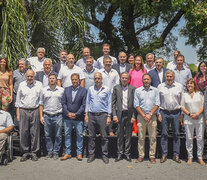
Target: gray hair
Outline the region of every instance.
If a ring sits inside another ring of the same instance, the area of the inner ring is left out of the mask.
[[[153,60],[154,58],[154,54],[153,53],[150,53],[146,54],[146,60],[148,56],[151,55],[153,56]]]
[[[165,75],[172,73],[173,73],[175,77],[175,74],[173,70],[168,69],[165,73]]]
[[[23,61],[21,62],[25,62],[25,64],[27,67],[29,63],[25,58],[21,58],[21,60],[20,58],[18,62]]]
[[[107,56],[108,57],[104,57],[103,62],[104,64],[106,60],[110,59],[111,61],[112,63],[112,61],[111,57]]]
[[[41,50],[43,50],[45,54],[45,48],[41,47],[40,46],[37,50],[37,52]]]
[[[160,59],[161,59],[164,64],[164,59],[161,57],[157,57],[156,59],[155,57],[155,62]]]
[[[80,75],[77,73],[73,73],[71,76],[71,81],[73,76],[77,76],[78,78],[79,79],[80,79]]]
[[[52,60],[49,58],[45,58],[43,65],[45,62],[46,61],[50,61],[52,65]]]

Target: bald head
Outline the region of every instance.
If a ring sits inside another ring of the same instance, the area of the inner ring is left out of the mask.
[[[35,74],[33,70],[28,70],[26,73],[26,79],[29,84],[33,84],[35,78]]]
[[[43,65],[45,73],[48,75],[51,71],[52,67],[52,60],[50,58],[46,58]]]
[[[102,74],[100,72],[96,72],[94,75],[94,79],[95,85],[98,87],[96,88],[100,88],[102,85]]]

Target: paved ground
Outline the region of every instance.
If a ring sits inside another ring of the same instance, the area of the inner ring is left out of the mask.
[[[15,157],[15,160],[6,166],[0,166],[0,179],[3,180],[69,180],[67,179],[74,180],[117,180],[129,180],[147,180],[179,180],[177,179],[186,180],[203,180],[207,178],[207,166],[202,166],[195,162],[194,162],[192,166],[187,166],[185,160],[180,164],[178,164],[173,161],[169,159],[164,164],[160,164],[158,159],[156,164],[152,165],[147,160],[142,163],[136,164],[134,159],[131,163],[124,160],[116,163],[115,164],[114,159],[110,159],[110,163],[106,165],[102,161],[101,159],[97,159],[89,165],[86,161],[85,157],[82,162],[79,162],[74,158],[65,161],[53,160],[44,160],[44,158],[40,158],[38,162],[33,162],[29,160],[25,162],[20,162],[20,157]]]

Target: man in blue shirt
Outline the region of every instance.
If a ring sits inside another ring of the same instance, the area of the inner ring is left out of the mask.
[[[88,123],[89,139],[88,145],[89,157],[87,161],[89,163],[95,160],[95,145],[96,131],[96,127],[98,127],[99,128],[102,139],[102,158],[104,162],[104,163],[108,164],[109,162],[107,155],[108,157],[108,142],[106,128],[110,123],[111,121],[111,114],[112,110],[111,103],[112,99],[111,98],[111,90],[105,86],[102,85],[102,73],[98,72],[94,74],[94,79],[95,85],[89,88],[86,101],[85,118],[86,123]]]
[[[143,86],[135,90],[134,101],[134,108],[138,111],[137,124],[139,131],[138,136],[139,140],[138,141],[138,145],[139,157],[136,162],[141,162],[144,160],[145,152],[145,141],[146,129],[148,132],[150,143],[150,147],[149,154],[150,162],[154,164],[155,163],[156,163],[155,157],[156,149],[156,132],[157,124],[156,111],[158,108],[160,103],[159,102],[159,93],[157,89],[151,86],[150,87],[151,82],[151,78],[149,74],[144,74],[142,78]]]

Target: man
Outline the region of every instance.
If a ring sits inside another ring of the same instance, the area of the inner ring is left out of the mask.
[[[112,102],[113,118],[114,122],[118,123],[117,140],[117,144],[118,156],[115,160],[115,162],[117,162],[123,159],[123,155],[125,154],[126,160],[130,162],[131,162],[130,152],[131,144],[132,125],[135,121],[135,109],[133,108],[134,96],[135,87],[128,85],[129,75],[127,72],[122,72],[121,75],[121,85],[119,84],[114,87],[112,97]],[[125,143],[124,140],[124,136],[125,138]]]
[[[154,59],[154,54],[150,53],[149,52],[146,56],[146,64],[144,64],[144,67],[147,71],[148,72],[153,69],[155,68]]]
[[[79,73],[75,73],[71,75],[72,86],[70,86],[65,88],[62,100],[63,114],[64,119],[65,137],[65,155],[60,159],[62,160],[66,160],[71,158],[71,151],[72,133],[73,127],[75,128],[76,132],[76,138],[77,138],[76,142],[77,150],[76,148],[77,156],[78,157],[76,157],[78,161],[82,161],[83,140],[83,122],[84,118],[85,104],[87,92],[87,90],[79,85],[80,80]]]
[[[120,53],[119,51],[119,57],[118,55],[119,60],[119,64],[113,64],[112,67],[114,69],[118,72],[119,76],[121,76],[119,75],[123,72],[129,72],[130,68],[131,70],[131,65],[128,63],[126,63],[127,59],[127,56],[125,52],[121,51]]]
[[[33,57],[31,57],[27,59],[33,71],[36,73],[43,70],[43,65],[45,58],[45,48],[44,48],[41,47],[37,49],[37,56]]]
[[[99,71],[94,74],[94,79],[95,85],[89,88],[86,101],[85,118],[86,123],[88,123],[89,137],[88,147],[89,155],[87,162],[90,163],[95,160],[95,143],[97,127],[100,131],[100,132],[102,140],[102,159],[107,165],[109,162],[107,155],[108,157],[108,141],[107,136],[106,127],[110,124],[111,120],[111,90],[102,84],[102,75]]]
[[[43,88],[48,86],[49,85],[48,82],[48,78],[51,73],[55,73],[56,72],[52,71],[52,60],[48,58],[45,58],[45,60],[43,64],[44,70],[39,72],[37,72],[35,79],[38,81],[42,82]]]
[[[83,69],[86,67],[86,58],[90,56],[90,48],[86,47],[84,47],[83,50],[83,58],[78,60],[76,63],[77,66]],[[101,68],[99,66],[99,63],[97,61],[93,60],[93,67],[97,68],[97,69]]]
[[[61,69],[58,75],[58,85],[64,87],[64,88],[68,87],[72,85],[71,76],[74,73],[78,73],[80,77],[80,86],[83,87],[84,87],[85,83],[85,78],[83,72],[81,68],[75,65],[74,66],[75,59],[73,54],[68,54],[67,57],[67,61],[68,65],[62,68]]]
[[[67,52],[66,50],[61,50],[59,56],[60,61],[54,64],[53,69],[57,74],[59,73],[60,69],[61,69],[65,66],[67,66],[66,62]]]
[[[150,143],[149,154],[150,162],[154,164],[155,163],[156,163],[155,157],[156,151],[156,133],[157,123],[156,112],[159,106],[159,93],[157,89],[151,86],[150,87],[151,82],[151,78],[149,74],[144,74],[142,78],[143,86],[135,90],[134,101],[134,109],[135,107],[138,113],[137,120],[137,125],[139,130],[138,137],[138,145],[139,157],[136,162],[143,162],[145,154],[145,143],[146,129],[148,132]]]
[[[97,69],[93,66],[94,63],[93,62],[94,60],[92,56],[87,56],[85,60],[86,66],[83,70],[83,71],[85,78],[85,87],[88,91],[89,87],[90,87],[94,85],[94,74],[99,70]]]
[[[55,73],[50,73],[48,77],[49,79],[49,86],[47,86],[41,90],[40,99],[40,104],[39,108],[40,116],[40,121],[44,126],[44,127],[46,146],[48,154],[46,157],[46,159],[52,158],[56,161],[59,157],[60,150],[62,143],[62,106],[61,102],[64,90],[62,87],[57,86],[57,77]]]
[[[25,161],[31,156],[33,161],[37,161],[38,160],[37,155],[36,155],[40,148],[40,128],[39,124],[40,120],[38,107],[39,107],[40,96],[40,92],[42,88],[42,83],[34,80],[35,78],[35,74],[33,70],[28,70],[26,73],[26,81],[24,81],[20,84],[17,92],[16,103],[15,105],[16,107],[17,120],[19,121],[20,125],[20,147],[22,151],[23,155],[21,159],[20,160],[21,162]]]
[[[160,99],[160,113],[158,116],[158,120],[163,123],[162,124],[161,143],[162,153],[162,157],[160,160],[161,163],[163,163],[167,160],[168,146],[168,128],[170,123],[172,123],[173,137],[173,160],[177,162],[177,163],[181,163],[180,158],[179,160],[180,148],[180,143],[179,132],[181,107],[181,99],[183,91],[183,87],[180,83],[174,82],[175,74],[172,70],[167,70],[165,74],[166,82],[162,83],[158,86],[158,88]]]
[[[175,50],[174,53],[174,60],[168,63],[166,68],[172,70],[174,70],[175,69],[177,65],[176,60],[177,56],[181,54],[181,52],[177,50]],[[188,64],[184,62],[184,64],[183,65],[187,68],[189,68]]]
[[[184,65],[184,56],[180,54],[178,55],[177,55],[176,59],[176,63],[177,65],[174,70],[175,76],[175,81],[183,85],[183,86],[186,91],[186,81],[190,78],[192,78],[192,75],[190,69],[189,69],[185,67],[184,67],[183,63]]]
[[[8,136],[8,132],[9,134],[13,129],[14,126],[11,115],[7,112],[2,110],[0,110],[0,156],[2,152],[2,150],[6,142]]]
[[[118,72],[116,70],[112,69],[112,59],[109,57],[105,57],[104,60],[104,68],[102,68],[102,69],[98,71],[101,72],[103,81],[103,85],[107,87],[111,90],[112,93],[113,89],[113,88],[115,85],[120,83],[120,78]],[[114,136],[114,133],[112,127],[113,129],[113,120],[110,125],[108,127],[109,134],[110,136]]]
[[[163,69],[164,61],[162,57],[159,57],[155,59],[155,68],[147,73],[150,75],[151,79],[151,86],[155,87],[157,88],[159,84],[164,82],[166,81],[165,78],[165,73],[167,70],[168,69],[164,68]]]
[[[25,76],[27,69],[28,61],[27,63],[26,59],[23,58],[18,61],[19,67],[19,68],[14,71],[13,74],[13,88],[14,86],[13,91],[13,112],[14,116],[13,117],[15,118],[13,118],[15,126],[14,127],[14,135],[17,135],[19,130],[19,124],[16,118],[16,110],[15,106],[16,98],[16,94],[20,83],[26,80],[26,76]]]
[[[102,48],[103,56],[99,57],[97,60],[97,61],[99,64],[100,68],[99,69],[103,68],[104,66],[104,58],[109,57],[112,59],[112,64],[117,64],[117,59],[114,57],[109,55],[110,51],[110,45],[108,43],[104,43],[102,46]]]

